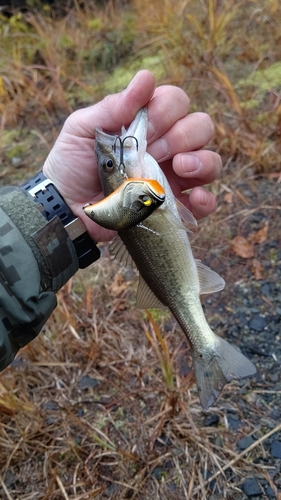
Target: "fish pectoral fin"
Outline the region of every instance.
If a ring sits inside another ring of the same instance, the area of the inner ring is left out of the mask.
[[[189,226],[195,227],[197,226],[197,222],[193,215],[179,200],[175,199],[180,219],[175,216],[170,209],[164,206],[158,208],[158,213],[167,219],[169,223],[173,225],[175,228],[189,232],[193,232],[192,231]],[[170,232],[170,227],[169,230]]]
[[[166,207],[162,208],[163,207],[159,207],[157,210],[159,215],[160,214],[171,224],[177,229],[186,231],[191,232],[188,228],[186,228],[182,221],[175,216],[171,211],[171,210]],[[165,225],[167,233],[168,232],[172,231],[171,230],[170,226]],[[164,234],[163,230],[161,230],[161,234]]]
[[[213,293],[219,291],[223,289],[225,285],[225,281],[216,272],[212,270],[207,266],[203,264],[198,260],[196,260],[197,271],[199,280],[200,288],[200,295],[202,294]]]
[[[216,337],[216,345],[213,353],[203,354],[193,353],[193,362],[201,406],[206,410],[216,401],[224,385],[232,380],[240,379],[255,375],[256,369],[252,362],[247,358],[236,348],[220,337]]]
[[[139,283],[137,293],[136,304],[136,308],[143,309],[147,309],[156,308],[165,309],[165,307],[162,303],[154,294],[146,283],[140,275],[139,279]]]
[[[175,199],[176,203],[180,218],[181,218],[184,224],[191,225],[197,227],[197,221],[191,211],[177,199]]]
[[[112,241],[112,242],[109,246],[109,250],[110,252],[115,258],[129,267],[135,268],[136,266],[132,258],[124,244],[119,236]]]

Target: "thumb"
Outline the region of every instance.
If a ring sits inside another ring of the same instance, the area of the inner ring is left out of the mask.
[[[120,93],[109,95],[95,105],[82,109],[76,111],[69,116],[64,125],[64,130],[71,134],[82,137],[94,137],[96,127],[100,127],[109,132],[118,132],[123,125],[128,125],[135,117],[138,110],[147,104],[152,97],[155,89],[155,79],[151,72],[147,70],[142,70],[136,74],[129,84],[127,88]]]

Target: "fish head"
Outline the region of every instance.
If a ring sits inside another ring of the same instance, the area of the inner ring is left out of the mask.
[[[127,130],[123,127],[120,135],[113,136],[98,128],[96,129],[95,146],[95,150],[97,158],[99,173],[103,191],[106,196],[116,189],[128,178],[138,178],[145,177],[145,172],[143,167],[143,163],[147,145],[146,137],[147,129],[147,112],[146,108],[142,108],[137,114],[135,118]]]
[[[118,155],[114,149],[114,145],[115,137],[105,133],[100,129],[96,129],[95,149],[97,160],[100,179],[103,191],[106,197],[107,196],[114,191],[123,183],[126,178],[121,170],[120,172]]]

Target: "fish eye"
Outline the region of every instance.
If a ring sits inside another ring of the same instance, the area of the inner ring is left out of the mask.
[[[104,169],[108,172],[111,172],[112,171],[114,167],[114,163],[112,159],[108,159],[103,165]]]
[[[141,199],[142,203],[146,206],[148,207],[151,206],[152,202],[152,201],[151,197],[147,196],[142,196]]]

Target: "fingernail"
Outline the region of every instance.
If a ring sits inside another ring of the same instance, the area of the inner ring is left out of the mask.
[[[200,205],[205,206],[209,203],[209,197],[208,192],[207,192],[203,189],[201,189],[200,198]]]
[[[199,169],[202,165],[197,155],[193,153],[187,153],[182,155],[182,169],[184,173],[193,173]]]

